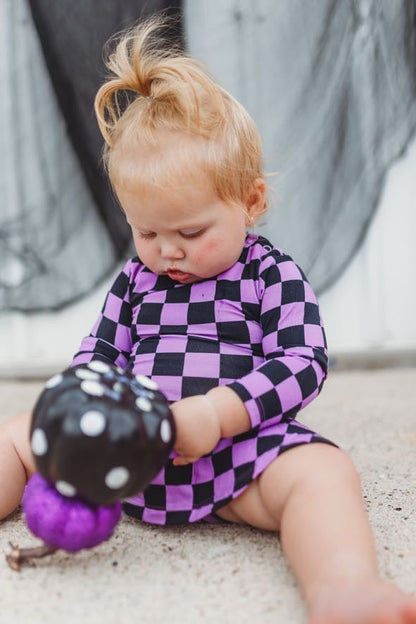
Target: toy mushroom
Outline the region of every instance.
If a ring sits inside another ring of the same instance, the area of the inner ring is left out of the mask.
[[[175,442],[175,425],[168,402],[152,380],[140,375],[135,376],[101,360],[94,360],[87,364],[73,367],[49,379],[34,408],[30,433],[31,446],[37,470],[26,486],[22,502],[27,524],[32,533],[43,540],[44,546],[37,548],[20,549],[12,545],[12,551],[6,558],[11,567],[18,570],[21,564],[29,558],[44,556],[61,549],[71,552],[94,547],[111,536],[121,515],[122,508],[121,501],[142,491],[159,472],[168,459]]]

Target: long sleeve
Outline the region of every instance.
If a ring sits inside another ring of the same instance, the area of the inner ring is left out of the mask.
[[[132,346],[131,332],[132,312],[130,301],[130,277],[132,261],[129,260],[115,279],[107,295],[101,312],[89,335],[82,340],[80,347],[73,360],[72,366],[89,362],[94,359],[110,362],[125,369],[129,360]]]
[[[273,250],[263,258],[259,268],[258,291],[260,303],[260,321],[263,332],[262,345],[265,361],[251,372],[229,385],[239,396],[246,406],[253,428],[266,420],[272,419],[276,422],[293,419],[297,412],[313,400],[319,393],[327,372],[326,341],[316,298],[309,283],[301,270],[289,256],[281,254],[278,250]]]

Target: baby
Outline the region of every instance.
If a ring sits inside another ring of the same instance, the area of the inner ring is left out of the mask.
[[[299,411],[318,395],[327,373],[326,343],[316,298],[302,271],[291,258],[263,237],[247,232],[266,211],[266,185],[263,172],[261,142],[256,126],[243,107],[218,85],[198,62],[160,41],[166,21],[154,17],[122,34],[107,63],[111,74],[96,96],[97,120],[106,143],[105,164],[116,195],[132,231],[137,256],[127,262],[115,280],[90,335],[83,340],[73,365],[101,359],[153,380],[170,402],[177,430],[176,448],[161,472],[143,492],[125,502],[125,512],[141,520],[161,525],[203,521],[243,523],[279,533],[284,550],[300,584],[310,612],[309,624],[416,624],[416,601],[378,577],[374,543],[362,500],[359,477],[349,458],[337,446],[294,419]],[[34,469],[28,434],[30,415],[25,413],[2,426],[0,440],[0,517],[6,516],[19,504],[27,478]]]

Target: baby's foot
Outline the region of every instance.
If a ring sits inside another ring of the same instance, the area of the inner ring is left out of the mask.
[[[309,624],[416,624],[416,598],[407,595],[393,585],[380,581],[371,581],[354,588],[344,588],[322,594],[312,607]]]

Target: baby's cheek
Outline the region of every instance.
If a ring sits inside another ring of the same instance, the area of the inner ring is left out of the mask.
[[[151,270],[156,271],[155,266],[156,255],[153,251],[150,245],[146,244],[144,246],[142,241],[135,239],[135,248],[138,255],[142,263],[151,269]]]
[[[211,238],[206,240],[203,246],[199,246],[197,251],[195,251],[194,260],[196,262],[202,262],[210,257],[215,258],[220,252],[223,243],[217,239]]]
[[[224,236],[213,236],[208,238],[206,242],[207,246],[207,250],[214,253],[223,252],[227,247],[229,242],[228,237]]]

